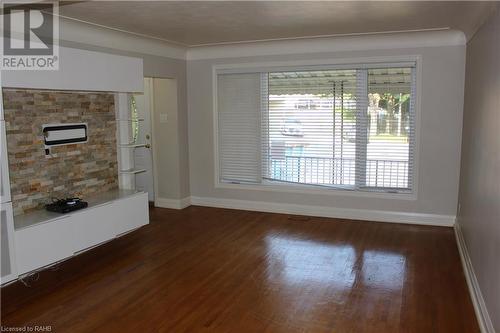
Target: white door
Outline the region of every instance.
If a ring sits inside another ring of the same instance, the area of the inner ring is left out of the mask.
[[[145,143],[147,147],[139,147],[134,149],[134,153],[135,169],[143,169],[147,171],[136,174],[136,189],[147,192],[149,201],[154,201],[154,192],[153,169],[152,152],[151,148],[152,144],[151,126],[152,102],[152,78],[144,78],[144,94],[134,94],[136,105],[138,118],[142,121],[137,122],[138,126],[137,129],[135,142],[139,144]]]

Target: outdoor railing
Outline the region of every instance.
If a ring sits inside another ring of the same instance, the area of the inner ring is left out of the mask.
[[[276,180],[300,183],[324,185],[355,185],[356,169],[356,163],[354,158],[333,158],[302,156],[286,156],[283,158],[274,158],[271,160],[269,173],[270,178]],[[408,187],[408,161],[392,160],[368,159],[366,167],[366,186],[379,187],[404,188]]]

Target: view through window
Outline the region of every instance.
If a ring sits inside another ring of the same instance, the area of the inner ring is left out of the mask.
[[[242,101],[245,96],[249,102],[243,105],[228,102],[228,92],[219,92],[219,100],[232,116],[225,116],[224,109],[219,116],[219,126],[238,126],[238,116],[242,120],[257,112],[260,116],[252,118],[251,131],[238,130],[240,140],[249,143],[254,136],[260,135],[261,147],[246,146],[236,147],[232,155],[252,153],[254,164],[258,154],[262,167],[260,171],[251,170],[253,182],[291,183],[328,186],[352,189],[408,191],[412,186],[414,122],[414,67],[398,67],[274,72],[252,74],[224,74],[219,76],[230,76],[232,99]],[[221,160],[221,167],[245,169],[244,162],[235,157]],[[260,129],[256,129],[255,119],[260,122]],[[230,181],[238,180],[237,171]],[[246,81],[246,88],[238,85]],[[221,142],[222,146],[228,142]]]

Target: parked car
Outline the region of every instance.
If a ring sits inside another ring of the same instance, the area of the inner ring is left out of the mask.
[[[301,121],[297,119],[293,118],[288,118],[284,120],[281,130],[282,135],[287,136],[303,136],[302,125]]]

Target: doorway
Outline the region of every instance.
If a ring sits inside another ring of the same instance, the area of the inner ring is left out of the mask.
[[[175,181],[171,180],[175,175],[175,168],[170,164],[175,164],[175,148],[178,143],[176,139],[177,135],[177,88],[176,79],[145,77],[144,82],[144,94],[132,94],[132,135],[134,143],[144,148],[135,149],[133,153],[134,164],[136,169],[145,170],[135,176],[135,189],[148,193],[148,200],[153,203],[162,197],[169,196],[169,191],[176,188]],[[161,179],[158,179],[158,174],[161,169]]]

